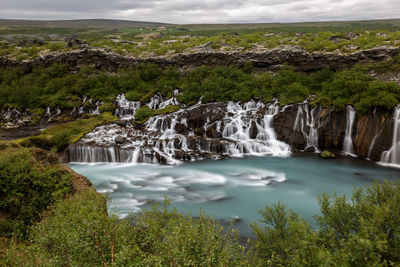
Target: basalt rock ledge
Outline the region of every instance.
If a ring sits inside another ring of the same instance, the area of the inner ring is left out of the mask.
[[[209,51],[190,53],[184,53],[176,54],[171,57],[166,57],[162,56],[156,57],[139,58],[128,56],[122,56],[110,50],[92,47],[88,45],[72,51],[59,53],[53,53],[30,60],[19,61],[5,57],[0,57],[0,67],[4,67],[11,68],[18,67],[28,72],[36,67],[47,67],[57,63],[67,64],[72,70],[78,68],[83,65],[93,65],[98,68],[113,72],[119,69],[131,67],[144,62],[152,63],[164,67],[173,65],[183,70],[189,69],[203,65],[215,66],[220,65],[237,65],[241,66],[247,62],[251,62],[257,68],[275,71],[279,69],[282,65],[286,63],[294,67],[297,71],[308,72],[316,71],[327,67],[336,70],[340,70],[349,68],[358,63],[373,63],[389,59],[400,54],[400,47],[386,46],[375,47],[371,49],[358,51],[348,54],[343,54],[335,52],[315,52],[311,53],[298,46],[283,46],[268,50],[233,51],[231,52]]]

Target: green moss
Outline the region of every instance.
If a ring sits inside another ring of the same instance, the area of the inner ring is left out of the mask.
[[[171,105],[164,108],[158,110],[152,109],[146,106],[140,108],[136,111],[135,116],[135,121],[138,123],[143,123],[149,119],[151,117],[159,115],[172,113],[177,111],[179,110],[179,106],[178,106]]]
[[[335,154],[327,150],[325,150],[321,153],[321,157],[327,159],[331,158],[335,158]]]

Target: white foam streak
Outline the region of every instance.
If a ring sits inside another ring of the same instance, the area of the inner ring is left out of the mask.
[[[346,108],[347,112],[346,119],[346,128],[344,141],[343,145],[343,149],[344,153],[348,155],[355,156],[355,152],[354,150],[352,138],[353,134],[353,128],[355,116],[355,111],[353,107],[349,105]]]

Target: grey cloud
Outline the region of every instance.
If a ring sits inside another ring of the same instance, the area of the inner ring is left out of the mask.
[[[62,0],[0,0],[0,18],[39,19],[66,19],[89,18],[104,18],[151,21],[160,21],[172,23],[227,23],[250,22],[281,22],[333,20],[364,19],[395,18],[400,16],[400,5],[397,0],[285,0],[155,0],[113,0],[72,0],[68,1]]]

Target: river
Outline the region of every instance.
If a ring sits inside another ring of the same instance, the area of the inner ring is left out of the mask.
[[[120,164],[113,163],[81,164],[70,164],[71,168],[90,179],[96,187],[97,191],[103,193],[109,193],[109,211],[118,213],[119,217],[124,217],[130,212],[138,212],[143,209],[149,209],[154,201],[162,201],[165,194],[171,201],[171,206],[186,214],[193,216],[198,216],[200,209],[207,215],[226,222],[234,220],[242,235],[251,236],[251,230],[249,224],[261,219],[257,211],[268,205],[280,201],[312,223],[314,215],[319,214],[317,196],[322,193],[335,193],[350,196],[354,188],[370,183],[383,180],[396,181],[400,180],[400,173],[398,169],[384,167],[368,161],[348,158],[329,160],[320,159],[316,156],[306,156],[298,157],[294,156],[289,158],[271,157],[249,157],[220,160],[207,160],[188,162],[174,166],[143,164]]]

